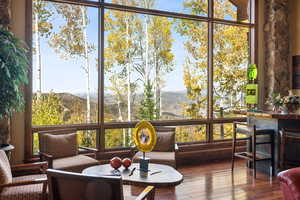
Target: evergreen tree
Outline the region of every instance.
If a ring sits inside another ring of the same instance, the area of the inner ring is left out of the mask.
[[[156,107],[155,102],[154,94],[152,85],[149,79],[146,84],[144,86],[144,99],[142,99],[139,111],[139,119],[144,120],[155,120],[157,111],[155,107]]]

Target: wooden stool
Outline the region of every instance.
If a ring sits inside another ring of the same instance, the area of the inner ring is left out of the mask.
[[[253,171],[253,175],[255,179],[256,177],[256,162],[259,161],[271,160],[272,172],[274,169],[274,130],[270,129],[261,129],[257,130],[255,125],[250,125],[246,123],[240,122],[234,122],[233,125],[233,132],[232,153],[232,172],[234,169],[234,165],[235,157],[237,157],[248,160],[252,163]],[[249,151],[243,152],[236,152],[236,141],[240,141],[238,140],[246,140],[250,141],[250,146]],[[271,145],[271,155],[269,156],[264,155],[257,152],[256,147],[256,146],[260,145],[264,145],[267,144]],[[263,136],[261,135],[266,135],[270,136],[270,140],[266,142],[257,142],[257,136]],[[246,137],[240,138],[236,138],[238,133],[246,135]],[[238,127],[237,125],[241,126],[243,127]]]
[[[282,129],[280,132],[280,166],[281,170],[284,170],[289,168],[300,167],[300,161],[299,154],[300,146],[299,148],[300,142],[300,129]]]

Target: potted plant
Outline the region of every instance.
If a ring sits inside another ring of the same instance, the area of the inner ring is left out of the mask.
[[[280,107],[283,105],[283,100],[280,94],[276,93],[274,93],[267,99],[266,103],[267,105],[272,106],[272,111],[274,112],[278,112],[280,111]]]
[[[298,109],[300,106],[300,96],[292,95],[294,94],[290,94],[287,96],[285,96],[281,99],[283,99],[283,103],[286,108],[288,113],[296,113]]]
[[[17,39],[11,32],[5,29],[0,28],[0,147],[6,146],[9,142],[10,138],[9,127],[9,120],[13,112],[23,111],[22,110],[24,106],[24,100],[22,92],[21,86],[28,82],[28,64],[29,64],[26,45],[22,41]]]

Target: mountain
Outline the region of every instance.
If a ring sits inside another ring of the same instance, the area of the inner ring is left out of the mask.
[[[182,104],[190,102],[186,96],[186,91],[170,92],[164,92],[163,90],[162,95],[162,113],[164,117],[165,118],[169,119],[170,117],[171,119],[178,118],[184,118],[180,115],[182,115]],[[85,94],[84,93],[76,94],[62,93],[60,94],[59,94],[64,103],[64,105],[68,105],[73,103],[76,102],[84,105],[81,106],[85,106],[86,98]],[[104,98],[105,106],[105,111],[116,116],[118,115],[118,108],[117,103],[114,96],[111,94],[106,94]],[[139,104],[143,98],[143,94],[140,93],[136,95],[135,100],[134,106],[133,110],[137,111]],[[97,104],[98,96],[96,93],[92,93],[90,97],[91,99],[91,103],[96,105]],[[127,106],[122,104],[123,108]]]

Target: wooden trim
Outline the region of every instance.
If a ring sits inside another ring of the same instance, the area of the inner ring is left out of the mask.
[[[137,7],[128,6],[124,5],[101,2],[97,2],[85,0],[75,1],[77,0],[45,0],[47,1],[61,3],[66,3],[85,6],[98,7],[102,7],[106,9],[110,9],[122,11],[131,12],[142,14],[154,15],[156,16],[167,17],[185,19],[189,20],[202,21],[209,22],[209,21],[222,24],[228,25],[239,26],[250,27],[254,27],[254,24],[242,22],[228,20],[224,19],[220,19],[211,17],[207,17],[181,13],[165,11],[161,10],[152,9]]]
[[[68,129],[85,130],[95,130],[99,128],[99,125],[95,123],[90,123],[92,124],[81,124],[63,125],[58,125],[40,126],[32,126],[32,134],[36,132],[43,131],[51,130],[62,129]]]
[[[235,121],[239,121],[241,122],[246,121],[246,117],[240,117],[236,118],[226,118],[210,119],[188,120],[171,120],[153,121],[149,121],[155,126],[180,126],[197,125],[216,124],[227,123],[231,123]],[[65,125],[33,126],[32,129],[32,133],[49,130],[64,129],[88,130],[94,130],[101,129],[101,126],[95,123],[91,124],[81,124]],[[138,121],[134,121],[132,122],[116,122],[104,123],[103,126],[104,129],[113,129],[130,128],[134,128]]]
[[[255,21],[251,22],[255,24],[254,29],[254,39],[255,41],[254,46],[250,47],[255,49],[254,59],[256,64],[258,64],[258,38],[259,40],[258,34],[259,36],[258,29],[258,21],[259,17],[258,6],[258,0],[253,0],[251,1],[255,3],[254,8],[254,10],[253,9],[252,13],[254,12],[255,14],[254,20]]]
[[[25,23],[26,23],[25,28],[25,39],[29,49],[28,56],[29,54],[29,66],[28,79],[28,83],[25,87],[25,116],[24,114],[25,120],[24,118],[25,123],[24,146],[24,157],[27,158],[31,157],[33,153],[33,147],[32,149],[33,144],[32,125],[32,0],[26,0]]]

